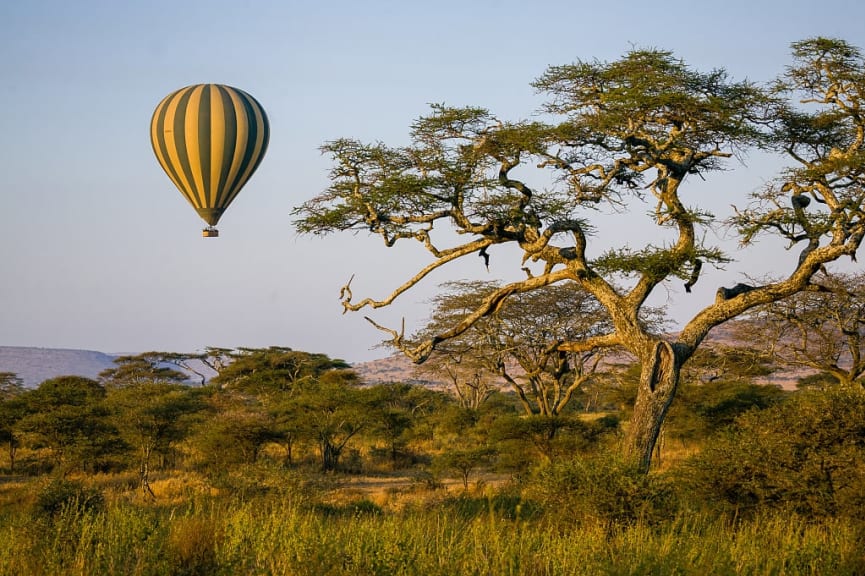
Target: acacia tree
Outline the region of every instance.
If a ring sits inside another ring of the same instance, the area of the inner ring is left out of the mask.
[[[353,381],[355,377],[343,360],[330,358],[324,354],[298,351],[285,347],[272,346],[267,348],[207,349],[212,356],[216,350],[222,360],[218,375],[209,381],[221,391],[213,398],[214,406],[221,415],[222,425],[205,429],[206,442],[215,458],[231,456],[254,463],[261,448],[268,442],[278,442],[285,448],[285,465],[293,465],[295,444],[304,437],[312,437],[327,455],[325,467],[334,466],[338,459],[342,440],[348,441],[357,431],[347,438],[340,437],[336,444],[336,456],[332,458],[330,441],[345,429],[339,427],[311,430],[306,412],[315,410],[312,405],[322,379]],[[314,406],[327,412],[319,403]]]
[[[296,400],[303,424],[305,436],[317,443],[323,471],[330,472],[338,469],[343,451],[350,441],[373,421],[373,408],[367,401],[369,396],[368,391],[357,387],[357,375],[351,370],[333,370],[305,386]]]
[[[606,309],[613,325],[609,333],[557,344],[557,349],[576,352],[622,346],[641,363],[640,380],[626,444],[627,453],[647,472],[662,421],[675,395],[681,368],[713,328],[753,308],[809,289],[811,277],[826,263],[855,254],[865,231],[862,209],[865,117],[860,111],[865,95],[865,63],[859,50],[842,41],[817,38],[793,44],[793,63],[768,92],[748,82],[733,82],[723,70],[697,72],[665,50],[633,50],[614,62],[583,61],[549,68],[533,85],[549,97],[544,108],[552,121],[503,122],[483,108],[438,105],[412,125],[410,144],[398,148],[341,138],[322,146],[334,161],[327,190],[294,210],[299,232],[320,234],[362,229],[380,235],[388,247],[409,239],[421,243],[434,258],[385,298],[354,300],[349,282],[341,293],[345,311],[388,306],[438,268],[470,254],[489,258],[491,249],[506,242],[522,251],[526,277],[491,290],[477,308],[460,322],[414,346],[399,331],[383,327],[414,362],[423,362],[435,348],[501,308],[509,297],[570,280],[595,297]],[[719,248],[705,244],[705,230],[722,222],[712,214],[684,202],[688,183],[724,168],[724,160],[757,144],[772,144],[795,162],[729,220],[746,246],[763,233],[780,235],[794,245],[806,245],[798,262],[778,281],[724,288],[674,336],[656,333],[642,322],[640,313],[650,295],[664,283],[676,278],[686,279],[687,290],[698,280],[702,265],[729,261]],[[589,216],[599,209],[648,214],[658,233],[636,250],[617,222],[611,230]],[[618,241],[618,248],[597,250],[594,241]],[[439,234],[436,224],[458,234]]]
[[[170,381],[153,380],[122,387],[108,388],[107,403],[113,413],[115,425],[121,436],[137,453],[139,480],[139,486],[144,493],[155,497],[150,483],[151,471],[155,457],[161,455],[167,455],[173,444],[183,439],[190,433],[192,416],[201,409],[201,401],[193,390],[187,386]]]
[[[232,360],[224,365],[218,375],[210,381],[214,384],[232,389],[256,394],[262,397],[291,393],[292,388],[305,381],[313,380],[328,371],[345,369],[349,366],[342,360],[330,358],[324,354],[295,351],[290,348],[273,346],[268,348],[241,348],[227,354]]]
[[[98,469],[105,465],[110,458],[125,449],[115,427],[111,424],[104,400],[106,393],[105,388],[96,381],[81,376],[63,376],[43,381],[36,389],[29,390],[20,396],[28,414],[18,421],[16,428],[33,439],[35,445],[47,447],[50,451],[57,471],[64,475],[75,468],[87,471]]]
[[[461,406],[470,410],[477,411],[496,389],[496,382],[499,378],[498,367],[500,355],[486,346],[479,327],[440,344],[429,358],[415,369],[418,374],[446,375]],[[444,283],[439,287],[443,290],[432,300],[433,310],[426,326],[415,338],[423,339],[426,335],[438,333],[442,328],[461,319],[476,307],[483,291],[492,287],[493,283],[462,281]]]
[[[464,408],[477,411],[496,389],[496,375],[489,370],[472,351],[453,347],[442,347],[439,354],[431,356],[429,360],[415,368],[415,373],[422,376],[426,375],[445,376],[449,382],[460,405]]]
[[[114,359],[115,367],[104,369],[99,375],[100,380],[108,388],[124,388],[154,382],[183,383],[188,379],[186,374],[164,365],[169,361],[165,359],[174,355],[172,353],[158,352],[148,352],[136,355],[120,356]]]
[[[499,376],[515,391],[525,414],[556,418],[568,404],[578,388],[594,375],[603,357],[603,350],[571,351],[558,348],[557,343],[584,339],[608,332],[611,326],[605,310],[596,299],[573,283],[561,283],[544,290],[512,295],[497,311],[475,322],[471,328],[437,347],[429,361],[434,361],[437,356],[454,357]],[[499,283],[479,281],[458,281],[444,284],[441,293],[433,299],[434,310],[430,322],[415,339],[421,341],[439,333],[475,310],[487,294],[500,287]]]
[[[155,497],[150,481],[154,458],[160,455],[167,455],[173,443],[185,437],[189,433],[189,417],[200,408],[198,400],[184,383],[188,381],[188,375],[165,364],[177,365],[174,359],[178,354],[152,351],[136,355],[120,356],[114,359],[115,367],[102,370],[100,378],[107,391],[106,404],[113,416],[113,422],[122,438],[136,451],[139,477],[139,486],[144,494]]]
[[[754,310],[740,326],[740,332],[747,332],[752,340],[765,343],[767,350],[777,362],[791,367],[811,369],[830,374],[838,382],[846,386],[857,384],[865,387],[865,273],[852,274],[820,274],[815,277],[815,284],[821,290],[800,293],[783,301],[773,303]]]

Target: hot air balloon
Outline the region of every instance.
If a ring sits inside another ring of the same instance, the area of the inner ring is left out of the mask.
[[[219,233],[214,226],[262,161],[269,141],[269,124],[262,106],[251,96],[242,90],[219,84],[198,84],[182,88],[166,96],[155,109],[151,122],[151,141],[154,152],[161,166],[179,190],[208,225],[203,231],[204,237],[216,237]]]

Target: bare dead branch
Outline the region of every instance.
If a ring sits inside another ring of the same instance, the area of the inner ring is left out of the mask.
[[[340,298],[344,308],[344,313],[350,311],[358,311],[366,307],[375,309],[389,305],[403,293],[407,291],[417,284],[431,272],[449,262],[476,251],[481,251],[494,243],[489,239],[480,239],[464,245],[427,265],[395,290],[384,300],[375,300],[371,298],[366,298],[356,304],[351,303],[352,295],[350,288],[351,279],[340,291]]]

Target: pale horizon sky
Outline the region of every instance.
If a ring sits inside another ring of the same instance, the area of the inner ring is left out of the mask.
[[[404,316],[410,329],[423,321],[438,282],[486,272],[475,260],[452,267],[384,310],[343,315],[337,294],[352,273],[355,297],[383,297],[429,261],[418,248],[388,249],[376,238],[347,234],[321,238],[298,236],[291,223],[291,209],[326,188],[329,161],[317,148],[338,136],[396,144],[406,142],[410,123],[434,102],[485,107],[503,119],[516,120],[532,116],[541,101],[529,84],[549,66],[587,59],[613,60],[634,46],[669,49],[696,69],[726,68],[733,78],[768,81],[789,64],[789,43],[812,36],[839,37],[865,49],[865,6],[855,1],[685,2],[451,1],[195,1],[35,0],[0,4],[0,344],[129,353],[151,350],[194,352],[209,346],[285,346],[355,362],[388,355],[376,346],[383,336],[363,320],[365,314],[394,327]],[[202,222],[160,169],[149,144],[149,121],[154,108],[165,95],[188,84],[225,83],[250,92],[267,110],[271,126],[270,147],[259,169],[219,223],[219,239],[201,238]],[[759,248],[754,254],[734,253],[738,263],[706,273],[694,293],[686,297],[678,282],[659,296],[679,321],[710,302],[718,285],[730,285],[783,259]],[[774,160],[755,156],[698,186],[712,195],[709,205],[722,212],[773,175]],[[512,275],[503,258],[493,261],[492,274]]]

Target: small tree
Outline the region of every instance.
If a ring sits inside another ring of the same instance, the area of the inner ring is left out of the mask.
[[[434,469],[443,472],[453,472],[457,474],[462,483],[464,491],[468,491],[471,474],[479,468],[489,464],[496,451],[489,447],[477,447],[467,449],[457,448],[448,450],[435,457],[433,464]]]
[[[772,94],[748,82],[732,82],[723,70],[695,71],[665,50],[633,50],[615,62],[583,61],[550,68],[533,85],[549,97],[544,108],[552,122],[504,122],[483,108],[437,106],[413,124],[410,144],[399,148],[339,138],[322,146],[334,161],[329,189],[294,210],[299,231],[307,233],[365,230],[380,236],[388,247],[412,239],[427,249],[433,259],[385,298],[354,300],[350,285],[343,287],[342,306],[351,311],[387,306],[439,268],[467,255],[480,255],[488,262],[495,247],[507,243],[522,251],[522,263],[539,263],[525,271],[525,278],[492,289],[466,318],[414,346],[401,332],[383,327],[397,346],[416,362],[424,362],[435,349],[501,309],[509,297],[573,281],[601,303],[611,320],[611,330],[583,339],[556,343],[556,350],[576,353],[622,346],[640,362],[641,374],[626,444],[627,453],[647,472],[661,425],[678,388],[680,370],[713,328],[752,309],[811,288],[811,279],[823,266],[843,256],[855,256],[865,232],[863,156],[865,152],[865,61],[857,49],[842,41],[817,38],[793,44],[793,65],[777,80]],[[762,234],[775,234],[804,249],[783,280],[723,288],[673,336],[657,333],[644,324],[641,313],[649,296],[662,284],[681,277],[688,291],[699,279],[702,266],[730,260],[718,247],[705,244],[706,231],[722,221],[684,200],[690,181],[723,169],[725,159],[756,145],[772,145],[795,163],[729,220],[746,246]],[[640,245],[616,223],[609,229],[590,219],[599,209],[647,214],[657,233]],[[457,234],[437,235],[436,224],[455,229]],[[607,249],[598,245],[599,238],[615,246]]]
[[[118,454],[125,448],[109,418],[109,413],[104,403],[105,389],[97,382],[91,379],[77,376],[64,376],[43,381],[38,387],[21,396],[29,414],[18,422],[17,428],[33,437],[37,443],[50,449],[56,468],[64,474],[76,468],[90,470],[99,469],[108,457]]]
[[[24,391],[23,380],[14,373],[8,372],[0,372],[0,441],[6,444],[9,461],[9,467],[10,473],[14,473],[15,467],[15,459],[20,440],[15,427],[17,422],[26,415],[25,407],[20,398]]]
[[[445,377],[449,383],[455,396],[462,407],[472,410],[478,410],[481,406],[490,396],[496,388],[497,375],[489,369],[488,359],[478,355],[476,350],[462,346],[456,343],[441,346],[426,362],[415,367],[415,374],[420,376],[433,375],[437,377]]]
[[[167,455],[172,445],[186,437],[190,430],[190,426],[193,415],[201,408],[201,401],[194,392],[186,386],[170,382],[152,381],[144,381],[133,385],[109,389],[107,403],[114,416],[114,423],[124,440],[138,451],[138,466],[140,486],[145,493],[155,497],[150,485],[151,472],[155,457],[159,455]]]
[[[318,444],[322,470],[328,472],[337,470],[343,450],[351,440],[371,423],[372,413],[366,403],[367,397],[366,391],[356,386],[358,377],[354,372],[347,370],[339,370],[324,374],[318,379],[305,385],[296,400],[298,405],[305,430],[304,434]]]
[[[280,444],[285,450],[284,464],[289,467],[294,464],[294,450],[297,443],[303,436],[305,425],[303,421],[303,411],[298,401],[298,395],[282,395],[282,396],[268,400],[266,404],[266,409],[273,424],[274,440]]]

